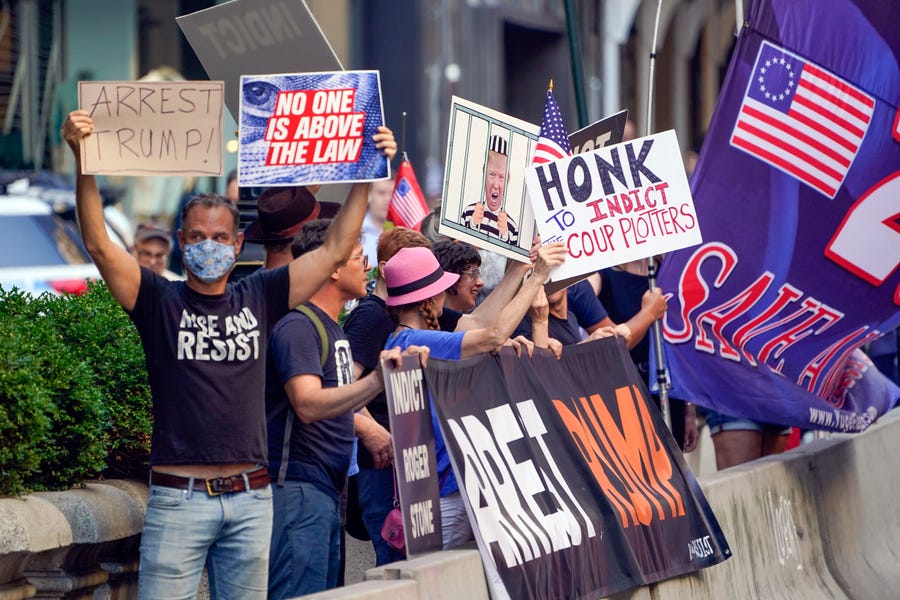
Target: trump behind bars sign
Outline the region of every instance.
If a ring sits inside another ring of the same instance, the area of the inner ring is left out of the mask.
[[[525,170],[526,187],[542,242],[563,241],[569,250],[566,262],[552,272],[554,280],[577,276],[621,263],[698,244],[702,241],[699,226],[675,133],[672,130],[530,167]]]
[[[372,137],[383,122],[379,76],[377,71],[267,75],[245,75],[241,79],[240,142],[238,177],[241,186],[270,186],[379,180],[389,176],[389,162],[375,146]]]

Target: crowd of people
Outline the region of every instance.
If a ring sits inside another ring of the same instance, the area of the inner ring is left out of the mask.
[[[647,288],[646,261],[636,261],[603,271],[547,296],[543,283],[567,253],[562,243],[533,244],[527,263],[504,259],[441,235],[427,222],[418,232],[386,223],[391,182],[352,184],[343,206],[316,200],[317,187],[267,188],[257,199],[258,220],[240,231],[236,182],[229,181],[230,196],[204,193],[184,203],[174,235],[160,222],[140,224],[131,254],[110,241],[94,176],[78,174],[77,207],[84,243],[111,291],[136,326],[144,347],[153,401],[150,489],[141,547],[139,594],[145,598],[193,597],[206,567],[214,598],[288,598],[335,587],[343,582],[343,538],[349,511],[360,518],[380,566],[404,557],[381,536],[382,526],[395,503],[394,459],[381,362],[399,362],[404,354],[455,360],[513,345],[521,355],[544,347],[559,356],[567,346],[609,336],[621,337],[648,385],[649,329],[667,310],[662,290]],[[721,468],[784,449],[784,429],[705,411]],[[470,542],[473,533],[433,410],[444,549]],[[501,140],[492,140],[487,162],[485,195],[467,214],[473,228],[489,226],[508,238],[518,235],[515,223],[502,212],[503,183],[494,177],[507,150]],[[672,399],[672,432],[686,453],[698,446],[698,419],[690,399]],[[263,245],[266,260],[259,270],[234,282],[228,278],[245,242]],[[72,111],[62,129],[77,162],[81,141],[93,131],[87,112]],[[382,126],[370,142],[391,160],[397,151],[392,131]],[[486,286],[482,269],[499,262],[502,275]],[[168,271],[168,258],[178,249],[185,274]]]

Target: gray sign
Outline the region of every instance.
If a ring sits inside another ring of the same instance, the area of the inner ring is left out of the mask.
[[[240,99],[240,75],[292,73],[344,70],[341,63],[303,0],[234,0],[223,4],[176,18],[178,24],[211,79],[225,81],[225,103],[235,120],[239,119]]]
[[[440,487],[437,468],[430,402],[425,379],[418,356],[405,356],[399,369],[383,361],[382,366],[394,451],[394,469],[403,518],[407,557],[442,549],[442,526],[440,508]]]

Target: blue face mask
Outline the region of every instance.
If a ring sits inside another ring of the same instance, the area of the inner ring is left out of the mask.
[[[235,262],[235,251],[234,246],[224,244],[208,239],[201,242],[184,246],[183,263],[197,278],[206,283],[212,283],[222,278],[231,268]]]

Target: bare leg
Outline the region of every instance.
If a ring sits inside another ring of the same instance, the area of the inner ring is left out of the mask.
[[[717,469],[720,470],[759,458],[762,454],[762,435],[759,431],[745,430],[720,431],[712,437],[715,449]]]
[[[766,431],[762,434],[761,447],[761,456],[767,456],[784,452],[789,435],[782,435],[775,432]]]

